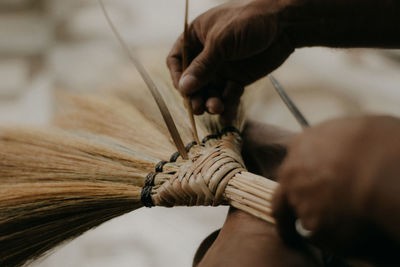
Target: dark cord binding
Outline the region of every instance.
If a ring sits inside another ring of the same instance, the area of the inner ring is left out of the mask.
[[[162,172],[163,170],[164,165],[169,162],[165,161],[161,161],[157,163],[155,167],[155,171],[158,172]]]
[[[155,185],[154,180],[155,182],[155,177],[157,174],[156,172],[152,172],[148,174],[145,179],[145,186],[150,186],[150,187]]]
[[[156,206],[154,204],[151,196],[152,186],[145,186],[142,188],[141,195],[141,200],[142,204],[146,207],[152,207]]]

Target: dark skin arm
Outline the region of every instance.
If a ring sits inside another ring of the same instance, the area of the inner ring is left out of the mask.
[[[206,246],[210,246],[205,255],[194,264],[194,266],[203,267],[207,266],[232,267],[254,266],[261,267],[304,267],[321,266],[316,256],[305,248],[295,248],[286,246],[278,234],[276,227],[240,210],[231,209],[223,226],[216,239],[212,244],[208,243]]]
[[[319,266],[318,252],[311,252],[307,246],[287,247],[279,236],[275,226],[259,219],[239,210],[231,209],[220,232],[215,232],[202,242],[194,259],[194,266],[227,266],[231,267],[254,266],[288,267],[297,266]],[[269,177],[275,177],[277,168],[282,161],[286,153],[286,144],[293,134],[290,132],[274,126],[253,122],[249,122],[246,126],[243,132],[244,145],[245,149],[243,155],[247,165],[251,171]],[[259,165],[260,161],[255,161],[252,159],[258,159],[260,156],[270,163],[268,165],[264,164]]]
[[[197,17],[189,26],[189,50],[191,62],[188,68],[182,74],[182,36],[177,40],[168,57],[167,62],[175,87],[179,89],[182,94],[192,96],[192,104],[195,114],[200,114],[206,111],[217,114],[222,114],[227,122],[235,115],[236,107],[244,87],[266,75],[281,65],[296,48],[307,46],[352,47],[400,47],[400,2],[396,0],[236,0],[214,8]]]

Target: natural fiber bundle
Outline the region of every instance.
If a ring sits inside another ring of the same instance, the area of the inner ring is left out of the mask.
[[[137,150],[160,159],[175,149],[173,144],[170,140],[168,133],[161,132],[162,121],[157,121],[145,115],[153,113],[148,110],[144,112],[139,111],[136,106],[127,103],[113,96],[105,96],[101,97],[90,95],[84,96],[64,95],[62,101],[65,111],[54,120],[54,124],[65,129],[77,131],[86,131],[98,135],[104,135],[123,142],[128,146],[134,147]]]
[[[240,156],[241,142],[239,131],[236,127],[223,128],[214,116],[206,116],[197,122],[203,141],[200,145],[190,141],[187,147],[189,159],[185,160],[176,152],[172,140],[165,135],[166,131],[156,116],[145,116],[152,110],[140,111],[135,106],[147,106],[140,97],[125,100],[108,96],[69,96],[60,115],[55,118],[55,123],[64,129],[7,128],[0,130],[0,219],[0,265],[20,265],[40,255],[64,241],[74,237],[110,219],[143,206],[212,205],[229,204],[269,221],[273,221],[270,216],[270,197],[276,185],[270,180],[248,173]],[[185,116],[182,108],[175,107],[176,111],[181,111],[180,115],[174,114],[175,119]],[[240,129],[241,123],[239,119],[235,126]],[[171,104],[177,105],[170,94]],[[184,131],[191,133],[187,125]],[[142,103],[135,103],[136,98]]]
[[[0,130],[0,248],[0,266],[12,266],[19,265],[31,258],[38,256],[66,239],[76,236],[95,226],[116,216],[123,214],[140,206],[140,190],[147,172],[151,170],[156,161],[150,157],[143,157],[139,154],[125,148],[120,144],[88,135],[84,136],[72,135],[60,130],[48,129],[43,130],[18,128]]]

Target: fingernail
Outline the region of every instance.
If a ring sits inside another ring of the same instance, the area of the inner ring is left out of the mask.
[[[192,75],[188,74],[181,78],[179,82],[179,88],[182,93],[188,94],[192,93],[197,89],[198,81],[196,77]]]

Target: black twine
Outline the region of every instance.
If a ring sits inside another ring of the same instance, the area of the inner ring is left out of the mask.
[[[149,208],[155,206],[151,196],[152,186],[145,186],[142,188],[141,195],[141,201],[144,206]]]
[[[155,171],[158,172],[162,172],[163,170],[164,165],[169,162],[165,161],[161,161],[157,163],[155,167]]]
[[[150,186],[150,187],[155,185],[154,180],[155,182],[155,177],[157,174],[156,172],[152,172],[148,174],[145,179],[145,186]]]
[[[172,154],[170,158],[170,162],[176,162],[177,158],[181,155],[180,154],[179,152],[176,152]]]
[[[194,141],[188,144],[187,145],[185,148],[187,152],[190,152],[190,149],[194,146],[198,144],[196,143],[198,142]]]

